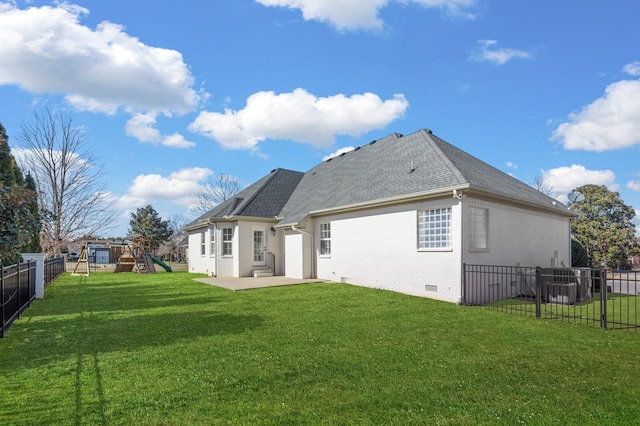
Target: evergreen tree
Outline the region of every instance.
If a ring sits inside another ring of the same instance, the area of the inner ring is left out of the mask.
[[[172,231],[169,222],[161,219],[156,211],[150,204],[145,207],[136,209],[136,213],[131,213],[130,228],[129,233],[134,234],[141,234],[150,239],[151,241],[150,245],[151,249],[155,251],[159,246],[170,238],[172,234]]]
[[[26,253],[40,253],[42,250],[40,240],[40,235],[42,227],[41,223],[37,198],[37,189],[35,181],[32,176],[28,173],[24,180],[24,187],[26,192],[30,193],[31,199],[28,207],[30,212],[33,217],[35,225],[35,229],[32,230],[31,237],[27,245],[21,250]]]
[[[15,160],[12,155],[12,160],[11,165],[13,173],[13,178],[14,186],[23,186],[25,182],[24,183],[24,178],[22,172],[17,164]]]
[[[0,123],[0,265],[8,265],[20,262],[22,252],[41,252],[39,241],[41,228],[38,211],[37,196],[33,179],[25,185],[22,173],[10,151],[8,140],[4,127]]]
[[[9,145],[8,144],[8,137],[4,127],[0,122],[0,183],[10,187],[14,186],[16,182],[15,177],[16,177],[14,169],[15,167],[15,160],[11,154]]]

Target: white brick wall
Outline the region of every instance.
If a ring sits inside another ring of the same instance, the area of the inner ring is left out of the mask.
[[[301,279],[312,278],[313,274],[312,267],[311,238],[297,231],[289,230],[285,232],[285,251],[284,255],[285,271],[285,276],[292,278]]]
[[[214,266],[211,262],[209,250],[209,235],[210,229],[203,228],[194,232],[190,232],[188,239],[188,267],[190,272],[197,273],[204,273],[210,275],[214,273]],[[205,255],[201,256],[201,232],[205,230]]]
[[[319,235],[320,223],[331,222],[331,256],[319,256],[317,260],[318,278],[349,283],[453,302],[459,301],[461,294],[461,272],[460,233],[459,226],[461,215],[461,210],[456,199],[439,200],[315,218],[314,234]],[[453,246],[451,250],[441,251],[423,251],[417,249],[417,210],[435,208],[452,206],[453,238]],[[315,239],[316,253],[319,253],[319,238]]]
[[[344,282],[452,302],[457,302],[461,299],[462,263],[516,266],[530,266],[571,265],[569,220],[549,213],[534,211],[502,203],[466,198],[461,202],[455,199],[445,199],[314,218],[315,252],[317,259],[317,278]],[[453,238],[453,248],[447,251],[423,251],[417,249],[417,210],[452,206]],[[469,246],[469,205],[488,209],[488,249],[483,251],[471,250]],[[320,223],[331,222],[331,256],[319,256]]]
[[[250,276],[253,269],[253,229],[264,229],[268,252],[276,254],[276,272],[294,278],[313,278],[343,282],[457,303],[461,297],[462,263],[516,266],[533,266],[570,265],[570,237],[569,220],[548,213],[533,211],[507,204],[465,197],[462,202],[456,199],[448,198],[318,217],[309,220],[304,231],[314,233],[313,243],[310,237],[294,230],[280,231],[274,237],[270,230],[271,225],[260,222],[220,223],[217,228],[218,276]],[[417,210],[451,207],[453,228],[452,234],[453,246],[449,251],[418,250],[417,245]],[[469,221],[468,212],[470,206],[488,209],[488,249],[481,251],[469,250]],[[200,254],[200,231],[189,234],[189,268],[190,272],[215,273],[216,258],[210,256],[210,230],[206,228],[205,243],[205,257]],[[320,242],[320,223],[331,222],[331,256],[319,256]],[[222,245],[221,228],[234,225],[233,257],[220,257]]]
[[[236,228],[237,223],[219,223],[216,228],[211,227],[207,228],[203,228],[189,233],[188,260],[188,271],[194,273],[204,273],[208,275],[227,276],[234,276],[235,265],[235,261],[238,257],[235,253],[237,249],[237,231],[234,232],[234,256],[225,257],[221,256],[222,248],[222,227],[229,227]],[[210,239],[211,233],[215,231],[216,235],[216,256],[211,256],[211,248]],[[201,232],[205,231],[205,255],[201,255]]]
[[[523,266],[571,266],[570,231],[569,220],[548,213],[532,211],[502,203],[491,202],[475,199],[465,199],[465,206],[475,206],[489,209],[489,249],[484,252],[469,251],[468,231],[466,232],[469,223],[465,207],[465,215],[463,239],[463,261],[470,264],[483,264],[513,266],[519,264]]]

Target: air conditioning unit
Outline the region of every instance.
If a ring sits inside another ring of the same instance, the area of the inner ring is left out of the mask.
[[[577,300],[577,283],[572,283],[546,282],[544,285],[544,300],[548,303],[571,305],[575,304]]]
[[[594,289],[593,282],[592,272],[590,268],[575,268],[574,271],[577,281],[578,286],[577,289],[577,300],[579,301],[590,300],[593,296]]]

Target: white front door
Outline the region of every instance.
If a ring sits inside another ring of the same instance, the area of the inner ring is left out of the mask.
[[[253,264],[257,266],[265,266],[265,254],[266,246],[265,248],[264,230],[253,230]]]

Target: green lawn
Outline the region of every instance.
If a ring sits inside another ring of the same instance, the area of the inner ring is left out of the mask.
[[[602,314],[601,294],[597,292],[593,298],[573,305],[567,305],[560,303],[541,303],[541,318],[556,319],[576,324],[590,325],[600,327]],[[616,329],[636,330],[636,325],[640,323],[640,313],[638,309],[640,302],[640,297],[633,295],[629,295],[609,292],[607,298],[607,328]],[[504,299],[490,305],[492,308],[502,310],[506,312],[513,311],[523,315],[536,316],[536,304],[535,299]]]
[[[80,425],[305,424],[448,425],[513,424],[601,425],[638,424],[640,420],[640,335],[505,314],[482,308],[471,308],[388,292],[340,284],[314,284],[238,292],[232,292],[192,281],[195,275],[184,273],[146,275],[105,273],[83,277],[64,275],[46,290],[45,300],[36,301],[0,340],[0,425]]]

